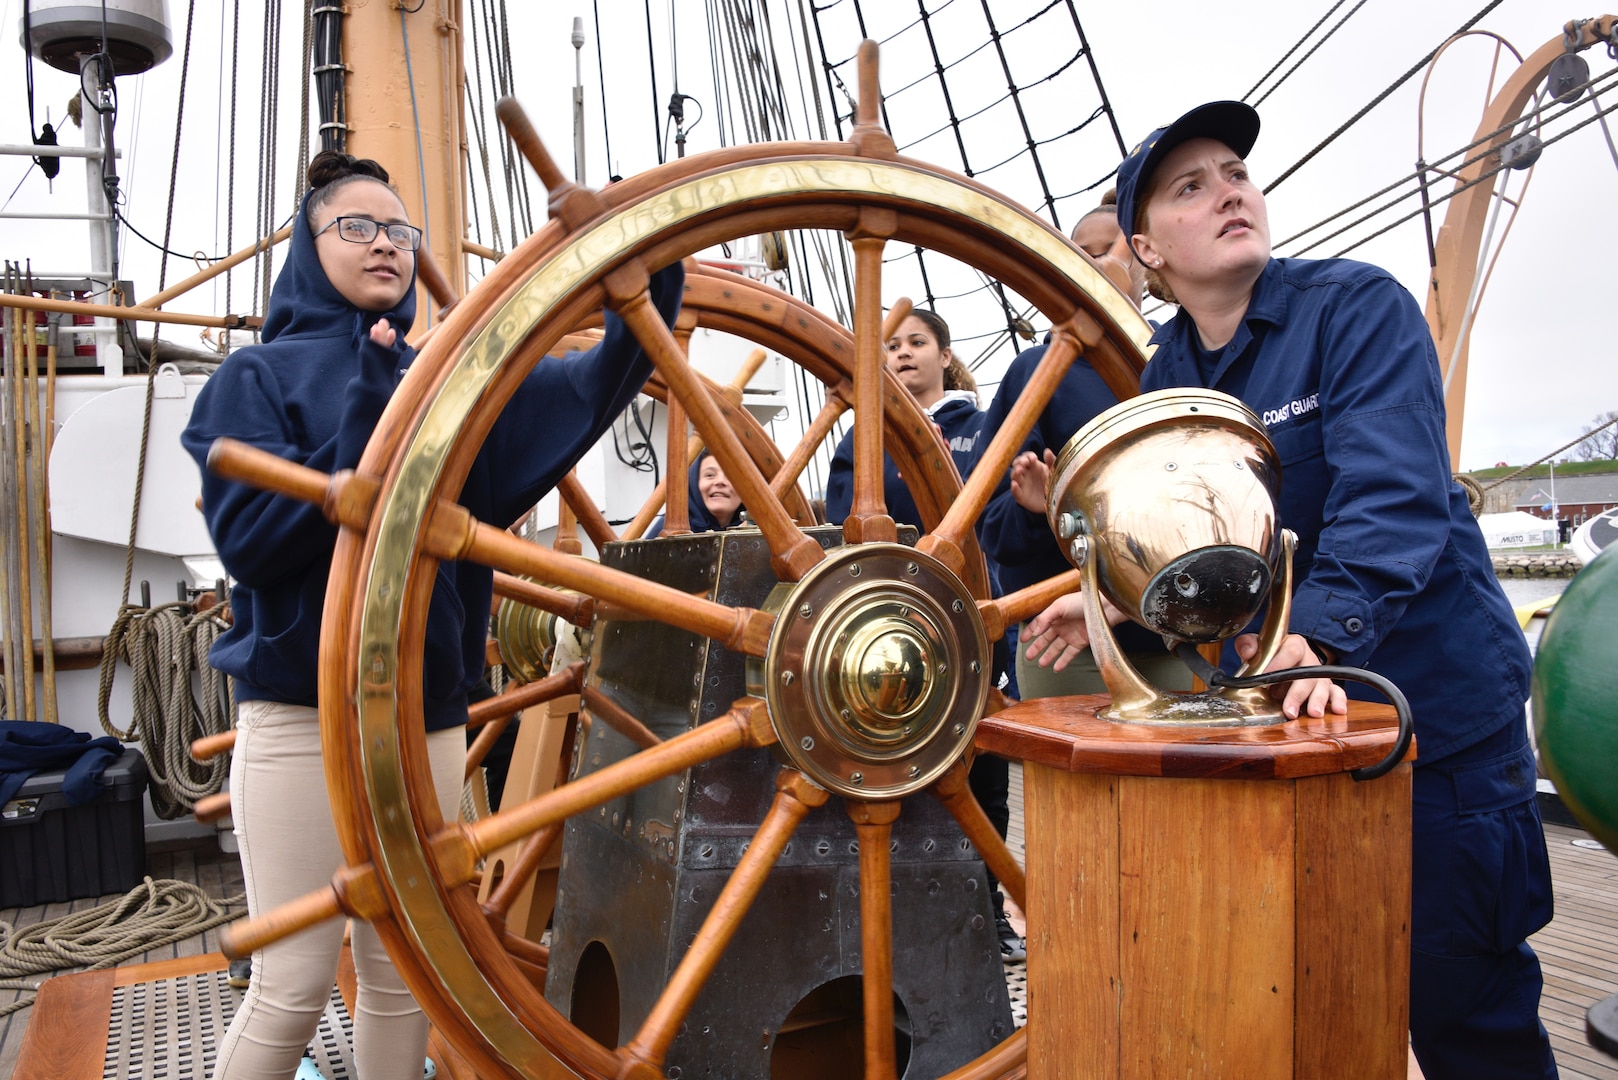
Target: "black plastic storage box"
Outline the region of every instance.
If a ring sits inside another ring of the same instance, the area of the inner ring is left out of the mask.
[[[102,773],[103,791],[89,803],[71,807],[62,791],[63,771],[38,772],[26,780],[11,801],[0,809],[0,908],[23,907],[126,892],[140,884],[145,877],[144,799],[148,776],[144,758],[138,750],[128,749]]]

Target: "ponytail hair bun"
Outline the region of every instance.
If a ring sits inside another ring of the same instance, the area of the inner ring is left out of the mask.
[[[312,159],[307,170],[307,179],[310,189],[320,189],[337,182],[349,179],[373,179],[388,185],[390,179],[385,167],[372,159],[362,159],[334,150],[323,150]]]
[[[312,231],[318,227],[319,211],[332,200],[340,189],[350,183],[363,180],[379,182],[393,191],[386,168],[374,160],[357,158],[334,150],[323,150],[310,161],[306,174],[310,190],[306,214],[308,226]]]

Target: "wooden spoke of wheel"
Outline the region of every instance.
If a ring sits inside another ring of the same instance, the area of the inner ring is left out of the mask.
[[[529,881],[534,877],[545,854],[560,838],[563,826],[562,822],[553,822],[525,838],[519,846],[516,857],[507,868],[504,876],[482,905],[485,914],[497,930],[503,930],[505,919],[515,901]]]
[[[703,308],[703,325],[758,341],[803,367],[826,387],[827,400],[840,399],[839,412],[853,404],[854,339],[848,330],[800,300],[728,272],[705,268],[701,274],[687,280],[686,303]],[[960,489],[937,490],[955,471],[952,457],[927,416],[885,367],[883,373],[884,452],[906,476],[928,478],[926,483],[911,484],[923,528],[936,527]],[[973,536],[968,536],[961,567],[955,569],[978,595],[988,595],[987,576]],[[806,434],[780,472],[800,471],[812,458],[824,436]],[[889,315],[883,331],[890,337],[903,317],[895,319],[905,301],[899,300]]]
[[[581,628],[588,628],[592,620],[595,606],[592,598],[574,593],[567,593],[498,571],[494,574],[493,587],[495,596],[514,600],[558,616]]]
[[[569,694],[578,693],[583,681],[584,663],[579,660],[565,669],[533,683],[526,684],[472,705],[468,711],[482,710],[478,718],[479,733],[467,751],[464,779],[469,779],[482,764],[490,750],[509,724],[511,718],[523,709]],[[469,714],[468,729],[475,727]]]
[[[558,509],[558,524],[552,546],[553,550],[565,555],[578,556],[583,555],[583,546],[578,537],[578,518],[571,505],[563,498]]]
[[[589,538],[598,550],[608,543],[617,539],[617,535],[602,512],[580,482],[575,470],[569,470],[558,484],[557,489],[560,496],[571,510]]]
[[[416,251],[416,270],[418,279],[426,288],[433,301],[439,305],[441,316],[457,303],[460,299],[449,279],[438,265],[429,248],[425,245]]]
[[[893,822],[899,817],[900,802],[859,802],[848,802],[848,814],[855,824],[859,849],[862,979],[865,1080],[895,1080],[896,1072],[893,1003],[892,888],[890,845]]]
[[[932,785],[930,791],[948,809],[981,857],[1017,905],[1026,910],[1026,878],[1006,844],[971,793],[968,781],[968,768],[964,762],[957,762]]]
[[[649,299],[646,286],[648,271],[637,259],[609,273],[603,278],[610,304],[632,332],[671,391],[686,405],[691,421],[717,459],[770,547],[772,566],[782,580],[795,581],[825,557],[822,547],[800,531],[778,499],[771,497],[768,485],[703,389],[670,330]],[[599,196],[565,179],[515,101],[506,98],[497,105],[497,114],[551,193],[551,216],[576,229],[608,209]]]
[[[885,349],[882,335],[881,266],[886,239],[896,230],[896,215],[890,212],[863,209],[857,226],[847,234],[853,248],[855,267],[853,333],[855,347],[854,394],[855,415],[853,445],[854,461],[851,509],[843,525],[845,543],[894,542],[897,537],[895,523],[886,510],[883,486],[884,477],[882,393]]]
[[[776,740],[763,700],[743,697],[727,713],[593,773],[581,777],[514,808],[506,809],[466,827],[467,855],[474,861],[506,844],[513,843],[552,822],[558,821],[735,749],[768,746]]]
[[[508,717],[522,710],[570,693],[578,693],[583,682],[584,662],[578,661],[565,669],[532,683],[516,685],[495,696],[473,704],[469,708],[468,729],[475,730],[503,717]]]
[[[721,385],[699,372],[695,375],[705,387],[721,415],[742,441],[744,448],[762,473],[772,483],[783,466],[783,458],[763,426],[742,404],[740,392],[733,384]],[[787,505],[789,516],[806,523],[812,521],[808,501],[800,490],[788,487],[777,494]],[[637,523],[644,517],[648,526],[665,501],[666,477],[637,515]],[[679,401],[656,374],[648,380],[643,392],[654,399],[666,404]],[[693,432],[687,442],[687,461],[691,460],[707,446],[700,434]],[[626,529],[624,539],[631,538],[631,533]]]
[[[228,790],[198,799],[193,807],[193,818],[201,824],[213,824],[231,813],[231,800]]]
[[[764,478],[681,353],[671,332],[643,291],[617,309],[620,316],[637,337],[672,393],[685,403],[692,422],[719,463],[769,545],[772,567],[780,579],[794,582],[825,556],[821,546],[803,533],[772,494]]]
[[[678,482],[687,476],[690,458],[696,453],[690,450],[687,434],[688,421],[684,407],[677,395],[669,394],[667,398],[666,462],[662,488],[666,494],[667,511],[665,517],[664,533],[678,535],[690,532],[689,484]],[[690,336],[697,322],[696,312],[682,309],[673,331],[682,355],[689,360]],[[670,485],[669,478],[674,478],[675,482]]]
[[[1080,341],[1070,326],[1057,329],[1050,344],[1025,389],[978,462],[958,497],[936,529],[917,544],[918,548],[954,567],[960,562],[960,549],[1043,409],[1080,351]]]
[[[603,721],[641,749],[647,749],[659,745],[664,741],[616,702],[609,697],[594,683],[586,683],[581,690],[581,700],[594,717]]]
[[[825,403],[814,418],[791,455],[771,483],[771,491],[779,497],[783,497],[785,492],[796,485],[804,470],[831,431],[837,420],[849,407],[842,395],[832,391],[828,391]]]
[[[479,522],[463,507],[442,498],[434,504],[425,542],[426,553],[441,561],[470,561],[566,586],[646,617],[656,619],[717,640],[731,650],[762,658],[774,617],[753,608],[733,608],[530,543],[500,529]],[[377,481],[348,472],[330,476],[230,439],[218,439],[209,450],[208,467],[219,475],[323,506],[330,521],[355,531],[367,528],[376,496]]]
[[[623,760],[470,825],[451,825],[434,835],[430,843],[442,885],[449,890],[471,882],[478,860],[502,847],[591,808],[733,750],[770,745],[775,737],[762,699],[743,698],[724,715]],[[331,884],[253,918],[234,923],[221,937],[221,946],[230,956],[239,957],[341,914],[375,921],[389,912],[373,863],[339,869]]]
[[[688,473],[690,441],[687,432],[688,421],[685,410],[678,397],[670,394],[666,408],[667,435],[664,486],[666,511],[662,534],[667,535],[680,535],[690,533],[689,484],[680,482]]]
[[[463,785],[475,775],[481,767],[488,753],[510,725],[514,713],[507,713],[488,722],[481,727],[476,737],[467,749],[463,773]]]
[[[1006,1080],[1021,1080],[1027,1076],[1027,1027],[1018,1029],[1007,1039],[985,1055],[943,1076],[939,1080],[982,1080],[986,1078],[1002,1078]]]
[[[728,421],[739,421],[745,424],[752,417],[741,409],[743,390],[767,357],[765,349],[753,349],[729,384],[717,389],[731,408],[722,410]],[[673,474],[673,445],[671,441],[667,469],[620,538],[628,540],[641,538],[660,512],[668,503],[668,476]],[[668,394],[666,386],[654,377],[643,391],[668,407],[668,428],[670,433],[689,427],[678,399]],[[744,441],[765,474],[770,475],[769,458],[753,445],[751,432],[743,431]],[[700,435],[690,434],[684,445],[685,459],[688,463],[705,447]],[[772,480],[772,491],[784,502],[791,494],[801,498],[801,493],[781,488]],[[672,534],[667,523],[674,519],[671,509],[665,516],[664,534]],[[799,514],[799,520],[808,521],[807,515]]]
[[[1041,612],[1059,597],[1077,590],[1082,582],[1082,573],[1075,568],[996,599],[979,601],[978,606],[990,642],[1002,639],[1007,629]]]
[[[777,793],[771,806],[674,973],[636,1035],[620,1053],[631,1066],[628,1077],[661,1077],[661,1065],[684,1019],[765,882],[767,876],[804,817],[827,800],[828,793],[794,770],[783,769],[777,778]]]
[[[190,749],[192,757],[199,762],[206,762],[221,754],[231,752],[236,742],[236,730],[232,730],[200,738],[192,742]]]

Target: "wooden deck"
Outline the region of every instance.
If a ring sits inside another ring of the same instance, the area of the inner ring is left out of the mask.
[[[1589,1047],[1584,1036],[1585,1012],[1594,1002],[1618,992],[1618,857],[1596,846],[1580,830],[1552,825],[1546,826],[1558,911],[1554,922],[1531,940],[1545,967],[1545,989],[1540,1012],[1551,1034],[1563,1080],[1618,1080],[1618,1062]],[[234,856],[220,854],[211,843],[206,847],[149,853],[148,872],[155,878],[167,877],[194,882],[216,898],[234,895],[242,891],[241,867]],[[0,1019],[0,1080],[12,1075],[32,1011],[28,1008]],[[181,960],[218,950],[217,935],[210,931],[145,954],[143,961]],[[0,911],[0,919],[20,927],[87,908],[99,901],[86,901]],[[1009,841],[1015,855],[1022,856],[1021,769],[1012,769],[1012,819]],[[19,992],[0,989],[0,1006],[18,999]]]

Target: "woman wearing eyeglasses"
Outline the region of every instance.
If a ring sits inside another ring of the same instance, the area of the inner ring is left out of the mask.
[[[211,650],[210,663],[233,678],[239,712],[231,778],[232,809],[251,915],[320,888],[343,859],[325,789],[317,706],[317,656],[321,613],[337,531],[316,507],[213,476],[204,465],[214,439],[228,436],[324,472],[353,468],[414,351],[404,341],[415,312],[415,262],[421,238],[379,164],[327,150],[310,162],[308,193],[295,223],[288,260],[272,292],[260,343],[232,354],[203,388],[181,440],[202,468],[203,510],[219,555],[233,578],[234,625]],[[610,311],[602,343],[588,352],[539,362],[493,427],[466,481],[460,500],[476,517],[504,527],[538,501],[590,447],[642,386],[651,368],[635,339]],[[219,1048],[214,1075],[222,1080],[293,1077],[329,998],[345,927],[336,919],[255,953],[250,987]],[[469,690],[481,679],[493,575],[484,566],[441,564],[427,620],[423,661],[425,738],[442,813],[451,821],[459,814]],[[429,1026],[369,925],[355,921],[352,942],[358,985],[354,1025],[355,1061],[360,1077],[421,1077]],[[669,323],[678,311],[684,273],[678,263],[652,276],[651,298]]]

